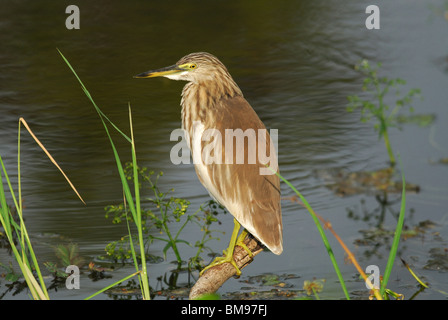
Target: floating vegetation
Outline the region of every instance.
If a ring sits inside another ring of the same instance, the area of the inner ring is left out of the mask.
[[[304,295],[304,290],[298,290],[292,289],[298,286],[298,282],[299,276],[295,274],[281,274],[279,275],[271,273],[267,273],[255,276],[251,276],[246,279],[240,281],[243,285],[240,291],[227,293],[221,297],[224,299],[232,299],[255,300],[264,300],[295,299]]]
[[[284,288],[285,287],[293,287],[295,283],[291,283],[291,280],[300,278],[299,276],[294,274],[284,274],[280,275],[269,273],[249,277],[248,280],[242,282],[249,284],[261,286],[261,287],[266,286],[272,286]]]
[[[448,271],[448,249],[447,247],[443,248],[440,248],[436,247],[438,248],[433,248],[429,250],[430,258],[426,263],[424,267],[424,269],[441,271]]]
[[[298,290],[288,289],[286,290],[274,288],[269,290],[261,290],[249,292],[229,292],[222,296],[223,299],[227,300],[273,300],[298,299],[304,297],[304,290]]]
[[[318,175],[326,180],[326,186],[330,189],[337,195],[342,197],[359,194],[377,194],[386,192],[387,193],[401,193],[403,184],[401,180],[394,181],[394,169],[390,167],[373,171],[347,172],[342,170],[324,171],[319,171]],[[420,190],[420,186],[410,183],[405,184],[406,192],[411,192],[418,193]]]
[[[363,235],[363,238],[355,240],[356,245],[370,245],[377,246],[382,243],[387,244],[394,235],[394,230],[388,230],[382,227],[376,227],[365,230],[358,231]],[[432,228],[437,224],[429,220],[425,220],[412,227],[405,226],[402,231],[401,237],[406,240],[407,239],[412,238],[426,234],[427,231]]]

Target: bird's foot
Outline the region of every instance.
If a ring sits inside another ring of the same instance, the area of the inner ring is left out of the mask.
[[[213,261],[200,272],[200,277],[207,270],[218,265],[225,263],[229,263],[233,265],[235,267],[237,276],[241,275],[241,272],[236,263],[233,257],[233,250],[223,250],[223,252],[225,256],[220,257],[216,257]]]
[[[216,257],[213,261],[200,272],[200,277],[208,269],[221,264],[225,263],[229,263],[233,265],[235,267],[236,271],[236,275],[239,276],[241,275],[241,271],[238,267],[235,261],[233,256],[234,250],[228,250],[232,248],[228,248],[227,250],[223,250],[223,252],[224,256],[220,257]],[[242,247],[248,254],[251,259],[253,257],[253,253],[251,251],[244,242],[244,240],[247,234],[248,233],[244,230],[240,236],[238,238],[235,244],[236,245]]]

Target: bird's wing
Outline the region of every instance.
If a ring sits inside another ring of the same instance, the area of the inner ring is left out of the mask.
[[[280,199],[280,185],[278,176],[274,174],[259,174],[264,170],[268,170],[264,164],[260,162],[259,148],[263,146],[262,152],[270,158],[268,165],[275,168],[278,173],[275,148],[265,127],[253,109],[243,97],[239,96],[220,100],[217,109],[210,112],[207,116],[214,117],[206,123],[214,123],[214,128],[209,127],[205,124],[199,124],[198,130],[203,133],[208,129],[212,129],[209,133],[209,140],[204,134],[201,141],[192,144],[201,147],[201,161],[195,161],[195,167],[199,180],[214,198],[225,207],[238,220],[240,224],[265,245],[275,254],[279,254],[283,251],[282,238],[282,221]],[[245,133],[244,144],[236,139],[228,139],[226,144],[219,149],[221,142],[223,143],[233,134],[237,135]],[[218,161],[217,152],[221,151],[221,161]],[[244,160],[237,157],[244,153]],[[230,140],[233,140],[233,144],[230,148]]]

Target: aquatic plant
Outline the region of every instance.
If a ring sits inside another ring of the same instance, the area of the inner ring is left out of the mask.
[[[324,286],[325,280],[326,279],[313,279],[312,281],[308,280],[305,280],[304,283],[303,288],[306,292],[308,296],[314,295],[316,299],[316,300],[320,300],[318,293],[322,292]]]
[[[216,238],[212,236],[211,224],[218,221],[216,217],[218,213],[217,208],[224,212],[224,208],[220,206],[213,201],[209,201],[200,206],[195,212],[189,213],[190,202],[186,199],[175,197],[170,194],[175,190],[171,189],[165,192],[160,190],[159,185],[159,178],[163,176],[163,172],[159,172],[154,179],[155,172],[144,167],[138,167],[137,171],[141,179],[142,183],[140,183],[139,188],[149,192],[150,194],[142,198],[146,205],[142,210],[142,226],[145,238],[145,253],[149,259],[157,260],[157,257],[149,255],[149,245],[155,241],[161,241],[166,243],[163,249],[164,258],[166,259],[167,252],[171,249],[176,257],[179,268],[183,262],[178,245],[183,244],[192,247],[196,247],[197,251],[195,256],[189,258],[189,265],[190,269],[198,269],[202,268],[200,254],[207,249],[211,251],[206,245],[207,242]],[[124,236],[119,240],[109,243],[106,247],[107,254],[114,260],[125,260],[131,258],[131,249],[129,245],[128,236]],[[106,218],[112,217],[112,223],[121,223],[125,221],[133,221],[133,217],[127,213],[126,207],[122,204],[105,206],[106,214]],[[180,238],[184,229],[189,222],[196,223],[203,234],[202,238],[194,244]],[[124,169],[125,176],[130,180],[133,172],[133,163],[127,163]],[[173,226],[172,222],[180,225],[175,234],[172,230]]]
[[[20,159],[21,151],[20,145],[21,139],[21,126],[25,127],[34,140],[46,154],[52,163],[58,168],[79,198],[83,201],[76,189],[51,155],[31,130],[24,118],[20,118],[18,130],[17,173],[18,182],[17,191],[17,196],[16,194],[1,156],[0,157],[1,170],[0,171],[0,224],[3,228],[3,232],[12,251],[30,292],[33,298],[37,300],[48,300],[49,297],[39,265],[30,240],[23,216],[23,210],[21,186],[21,163]],[[12,209],[7,203],[6,198],[7,190],[14,203]],[[4,178],[8,188],[4,188]]]
[[[137,159],[135,143],[133,135],[132,116],[130,105],[129,106],[130,137],[118,128],[101,110],[97,105],[89,92],[69,62],[62,53],[58,50],[59,53],[80,84],[82,89],[94,107],[100,118],[102,124],[110,142],[122,186],[125,202],[129,211],[132,215],[137,231],[137,244],[141,253],[144,252],[144,247],[143,230],[141,208],[141,202],[139,190],[139,176],[137,170]],[[132,194],[131,188],[125,175],[121,160],[110,133],[108,124],[119,133],[124,139],[130,143],[133,167],[132,179],[134,184],[134,194]],[[129,236],[133,262],[137,271],[133,275],[138,274],[142,293],[143,299],[150,300],[150,292],[148,275],[145,255],[141,254],[141,269],[137,260],[137,254],[132,241],[132,236]],[[128,228],[130,234],[130,229]]]
[[[66,245],[62,244],[56,245],[54,249],[55,249],[55,253],[56,255],[60,260],[63,266],[66,267],[70,265],[75,265],[79,267],[80,267],[85,263],[84,258],[81,257],[79,253],[79,248],[77,244],[71,243]]]
[[[331,223],[325,220],[314,211],[304,196],[286,179],[278,173],[276,173],[282,181],[286,183],[291,190],[299,197],[302,203],[301,203],[308,211],[315,223],[334,268],[343,291],[347,299],[350,299],[345,283],[344,279],[340,270],[332,248],[325,233],[324,229],[330,230],[330,231],[339,243],[346,253],[349,260],[355,267],[368,286],[372,289],[372,295],[379,300],[388,299],[389,296],[394,296],[391,291],[387,289],[387,286],[394,263],[397,257],[397,253],[404,222],[406,203],[406,184],[404,175],[402,172],[402,187],[400,212],[394,234],[393,243],[389,252],[389,256],[382,280],[380,283],[380,288],[375,288],[351,251],[335,231],[332,227]],[[293,199],[298,202],[294,197]],[[314,293],[317,297],[316,292]]]
[[[396,161],[389,137],[389,128],[394,127],[398,127],[399,121],[397,116],[399,111],[404,107],[409,107],[409,111],[413,113],[413,109],[411,103],[414,97],[420,95],[421,89],[411,89],[405,95],[400,97],[399,86],[405,85],[406,81],[400,78],[392,79],[385,77],[380,77],[377,72],[381,66],[379,62],[376,67],[371,67],[369,61],[364,59],[355,66],[355,70],[359,71],[365,76],[362,87],[363,91],[367,93],[367,99],[363,99],[357,95],[347,96],[349,103],[347,107],[347,111],[352,112],[359,108],[361,109],[361,122],[369,122],[374,117],[377,121],[374,125],[374,129],[379,133],[379,139],[383,138],[389,158],[391,166],[395,165]],[[386,102],[389,98],[389,94],[394,88],[396,97],[393,107]]]

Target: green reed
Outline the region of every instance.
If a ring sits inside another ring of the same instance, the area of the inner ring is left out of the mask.
[[[392,246],[391,247],[386,267],[384,272],[383,279],[380,283],[380,289],[374,288],[370,281],[362,269],[354,256],[345,244],[334,231],[329,223],[325,222],[323,227],[319,219],[324,220],[316,214],[304,196],[286,179],[278,173],[276,173],[279,178],[287,184],[296,194],[300,199],[310,214],[318,230],[330,259],[332,263],[346,299],[350,299],[343,277],[330,244],[324,230],[324,228],[330,229],[345,251],[350,260],[367,283],[372,289],[374,296],[379,300],[388,299],[389,295],[394,296],[395,293],[386,288],[393,268],[394,263],[397,257],[397,253],[404,222],[406,203],[406,186],[404,174],[402,172],[402,195],[400,211]]]
[[[12,251],[30,291],[32,297],[37,300],[48,300],[49,297],[37,259],[33,249],[23,217],[22,197],[21,186],[21,148],[20,144],[21,140],[21,127],[24,126],[36,142],[46,154],[54,165],[59,169],[80,199],[83,201],[74,187],[68,178],[53,158],[32,131],[25,120],[20,117],[18,131],[17,175],[18,183],[18,198],[16,195],[2,158],[0,157],[0,162],[2,169],[0,172],[0,221],[7,238]],[[15,220],[13,212],[7,203],[3,177],[4,177],[9,190],[9,194],[14,202],[14,208],[18,218],[18,224]],[[39,282],[36,281],[33,271],[36,274]]]
[[[49,297],[37,259],[35,254],[24,222],[23,215],[21,183],[21,126],[25,127],[36,143],[46,154],[50,160],[59,170],[83,203],[84,201],[68,178],[51,155],[31,130],[24,118],[19,118],[18,135],[17,169],[18,189],[18,197],[17,197],[10,180],[5,166],[3,160],[0,155],[0,162],[2,169],[0,172],[0,223],[3,228],[13,253],[33,298],[36,299],[48,300]],[[19,220],[17,224],[14,218],[13,212],[6,202],[6,192],[3,183],[3,176],[8,187],[10,195],[14,203],[14,208]],[[33,271],[37,276],[39,282],[36,281]]]
[[[68,178],[48,151],[34,134],[24,119],[20,117],[19,121],[18,138],[18,170],[17,174],[18,180],[18,197],[17,197],[2,158],[0,155],[1,170],[0,171],[0,224],[3,228],[3,234],[5,234],[18,265],[26,282],[31,295],[36,300],[49,300],[50,298],[44,282],[44,278],[41,271],[26,228],[23,217],[22,197],[21,186],[21,164],[20,160],[21,150],[20,146],[21,136],[21,126],[24,126],[37,144],[46,154],[50,160],[60,171],[79,198],[84,204],[84,201]],[[10,196],[15,204],[12,210],[6,201],[7,193],[4,187],[4,181],[7,184]],[[94,296],[115,285],[139,273],[139,271],[90,296],[89,298]],[[73,259],[68,262],[80,261],[76,257],[69,255]],[[8,268],[12,275],[13,271],[12,268]]]
[[[0,171],[0,223],[3,227],[4,233],[5,233],[13,253],[33,298],[37,300],[48,300],[49,298],[37,260],[29,238],[28,233],[23,220],[23,216],[22,207],[17,200],[15,193],[13,189],[1,156],[0,157],[0,161],[2,168]],[[19,218],[19,223],[15,222],[12,212],[6,201],[6,193],[3,184],[3,176],[4,176],[15,205],[15,210]],[[34,269],[38,276],[39,282],[37,282],[32,272]]]
[[[402,173],[402,196],[401,201],[400,212],[397,223],[395,232],[392,246],[390,250],[389,256],[386,267],[384,273],[380,291],[382,296],[384,296],[386,290],[387,284],[389,280],[396,257],[398,249],[400,239],[404,223],[406,203],[406,186],[404,173]]]
[[[339,280],[346,299],[350,299],[345,283],[345,282],[339,267],[330,244],[323,228],[319,220],[314,211],[304,196],[286,179],[278,173],[276,172],[277,176],[289,186],[299,197],[304,205],[307,209],[311,216],[316,226],[323,241],[325,247],[330,258],[336,273]]]
[[[144,248],[143,229],[141,207],[141,201],[139,187],[139,176],[137,170],[137,163],[136,148],[133,133],[131,109],[129,105],[129,114],[130,130],[131,136],[129,137],[124,133],[114,124],[107,117],[96,104],[90,93],[85,86],[69,62],[58,49],[61,56],[72,72],[80,84],[82,89],[93,105],[99,116],[112,148],[118,171],[122,185],[126,205],[133,218],[138,234],[138,245],[141,255],[141,269],[140,271],[136,252],[132,240],[132,236],[129,236],[133,259],[136,270],[139,276],[140,285],[142,292],[143,299],[150,300],[150,292],[146,258],[144,252]],[[109,130],[108,123],[131,144],[131,150],[133,170],[134,197],[132,194],[131,188],[126,177],[123,166]],[[129,233],[131,232],[129,227]]]

